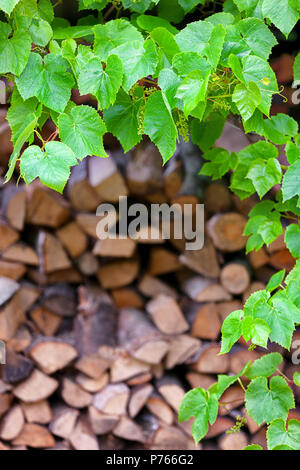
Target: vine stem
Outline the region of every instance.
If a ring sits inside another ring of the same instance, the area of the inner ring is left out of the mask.
[[[245,393],[246,393],[246,390],[240,378],[238,378],[238,382]]]
[[[280,370],[278,367],[276,370],[284,379],[285,377],[285,379],[289,384],[293,384],[294,383],[293,380],[290,379],[281,371]]]

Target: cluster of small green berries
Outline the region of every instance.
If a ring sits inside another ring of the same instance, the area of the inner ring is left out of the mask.
[[[188,142],[189,140],[189,128],[188,121],[184,114],[181,110],[177,110],[178,112],[178,117],[175,121],[178,131],[179,134],[182,138],[184,142]]]
[[[227,429],[226,434],[231,434],[236,433],[241,431],[241,428],[247,424],[247,421],[245,417],[241,417],[239,414],[236,419],[236,422],[234,426],[228,430]]]

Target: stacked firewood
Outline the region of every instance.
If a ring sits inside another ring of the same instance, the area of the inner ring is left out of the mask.
[[[131,154],[121,156],[118,148],[112,148],[110,159],[90,157],[75,167],[63,197],[35,182],[28,187],[14,184],[1,186],[0,255],[0,339],[6,343],[6,365],[0,365],[0,449],[188,449],[240,449],[252,442],[265,446],[264,433],[245,412],[242,389],[235,385],[224,393],[218,418],[201,444],[195,445],[192,438],[192,421],[179,424],[177,417],[178,407],[186,391],[193,387],[207,388],[216,381],[217,374],[238,373],[248,360],[260,357],[262,350],[249,351],[247,344],[240,342],[229,355],[219,356],[221,324],[228,314],[241,307],[251,293],[263,287],[275,270],[292,267],[294,263],[281,238],[270,246],[246,257],[244,249],[246,242],[243,232],[249,210],[256,201],[248,200],[241,203],[233,197],[223,182],[212,183],[194,175],[202,160],[193,147],[182,145],[173,159],[164,169],[156,148],[144,140]],[[117,205],[120,196],[130,196],[130,202],[182,204],[205,203],[205,244],[201,250],[189,251],[185,249],[185,240],[169,239],[97,239],[96,229],[99,219],[95,210],[103,201]],[[246,417],[247,423],[239,433],[225,433],[234,426],[238,415]],[[287,356],[283,371],[291,377],[294,367]]]

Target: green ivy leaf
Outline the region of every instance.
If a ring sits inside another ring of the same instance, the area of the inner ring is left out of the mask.
[[[49,23],[43,19],[39,18],[40,19],[33,19],[33,20],[30,26],[29,30],[31,37],[33,43],[40,46],[44,47],[48,44],[51,39],[53,35],[53,31]]]
[[[171,110],[161,91],[158,91],[151,95],[147,101],[145,109],[144,127],[144,131],[157,146],[162,156],[164,163],[174,154],[176,147],[177,129],[172,116]]]
[[[217,147],[210,150],[203,155],[204,158],[209,161],[203,165],[201,170],[199,174],[204,175],[211,176],[213,180],[217,180],[221,178],[228,172],[231,167],[231,163],[232,161],[229,154],[227,150]]]
[[[117,94],[122,82],[123,73],[121,60],[115,55],[108,56],[105,69],[103,66],[101,61],[96,57],[90,60],[83,68],[80,72],[78,80],[79,90],[82,95],[90,93],[96,96],[99,109],[106,109],[114,103]]]
[[[179,47],[182,52],[195,52],[201,55],[205,49],[210,39],[213,27],[210,23],[203,21],[197,21],[189,24],[174,37]]]
[[[137,18],[137,23],[140,28],[150,33],[156,28],[161,27],[166,28],[170,33],[174,34],[178,33],[178,30],[168,21],[163,18],[158,17],[149,15],[148,14],[146,15],[142,15]]]
[[[205,54],[209,62],[212,66],[215,69],[219,63],[224,42],[226,33],[226,30],[222,24],[218,24],[212,29],[211,37],[204,51],[204,55]]]
[[[300,196],[300,160],[297,160],[290,166],[283,177],[282,187],[283,201],[284,202],[296,196]]]
[[[171,69],[166,68],[161,70],[158,79],[158,84],[161,89],[166,97],[171,108],[172,109],[179,106],[178,104],[178,100],[176,97],[176,93],[179,85],[181,81],[177,74]]]
[[[266,289],[270,292],[271,292],[279,287],[282,283],[285,276],[285,269],[282,270],[274,274],[270,279],[266,287]]]
[[[295,407],[294,398],[293,394],[283,377],[276,376],[271,378],[269,385],[266,377],[260,377],[256,378],[250,382],[245,395],[246,401],[246,407],[249,414],[259,426],[264,422],[269,423],[276,419],[281,419],[286,420],[288,415],[289,410]]]
[[[299,19],[299,4],[294,0],[277,0],[275,4],[273,0],[264,0],[263,2],[262,9],[264,16],[270,19],[275,26],[287,36],[288,36],[291,31]]]
[[[260,198],[261,198],[275,185],[281,183],[282,174],[281,165],[277,159],[269,159],[266,161],[261,159],[257,159],[251,166],[246,178],[250,178]]]
[[[242,326],[243,322],[244,314],[243,310],[237,310],[228,315],[224,321],[222,327],[221,331],[222,335],[222,342],[220,354],[224,354],[230,351],[233,345],[238,341],[242,334]]]
[[[186,76],[177,90],[176,97],[183,100],[184,104],[184,112],[186,117],[195,109],[199,102],[204,100],[206,91],[205,81],[202,73],[200,70],[196,70],[191,72]]]
[[[278,92],[278,86],[275,74],[270,66],[267,61],[257,56],[251,55],[252,56],[245,57],[242,62],[243,64],[243,74],[246,84],[249,85],[251,81],[256,83],[260,89],[261,95],[261,102],[258,107],[265,115],[269,116],[270,106],[271,106],[272,94]]]
[[[267,136],[267,139],[278,145],[285,144],[289,139],[297,134],[298,130],[298,123],[291,117],[284,114],[280,113],[268,119],[263,120],[264,131],[263,135]]]
[[[295,259],[296,258],[300,258],[300,226],[295,224],[290,224],[287,228],[285,234],[285,242],[287,247]]]
[[[296,56],[293,67],[294,76],[294,80],[296,81],[300,81],[300,53]]]
[[[23,99],[28,99],[34,96],[38,98],[44,105],[51,109],[60,113],[63,112],[71,95],[71,89],[74,84],[73,76],[67,71],[68,67],[68,63],[61,56],[54,54],[49,54],[44,57],[44,62],[41,56],[35,53],[30,53],[29,60],[23,73],[16,81],[18,89]]]
[[[31,39],[29,33],[23,30],[16,30],[10,38],[13,29],[6,23],[0,22],[0,74],[12,73],[18,76],[22,73],[27,63],[29,57],[31,46]]]
[[[174,55],[180,52],[180,50],[174,38],[173,34],[171,34],[166,28],[160,27],[156,27],[158,28],[153,29],[151,33],[150,34],[151,38],[153,39],[163,52],[167,58],[170,63],[172,63],[172,58],[173,60]]]
[[[13,10],[17,4],[18,4],[20,0],[0,0],[0,10],[3,10],[6,14],[10,15]]]
[[[276,370],[283,360],[282,356],[276,352],[275,353],[271,353],[263,356],[255,361],[250,367],[246,373],[246,375],[250,380],[254,379],[258,377],[268,377],[272,375]]]
[[[114,52],[121,60],[123,65],[124,78],[123,83],[123,88],[128,92],[131,87],[141,78],[154,74],[158,62],[157,49],[152,39],[147,39],[144,44],[139,41],[133,41],[122,45],[115,49]]]
[[[184,77],[194,70],[200,70],[206,75],[211,71],[211,67],[205,58],[201,57],[198,53],[194,52],[182,52],[175,55],[172,63],[177,72],[180,76]]]
[[[280,419],[277,419],[272,422],[268,428],[267,435],[268,448],[272,451],[275,447],[282,446],[288,446],[288,448],[296,450],[300,450],[300,422],[293,419],[288,421],[287,427],[284,420]]]
[[[260,445],[254,444],[252,444],[247,446],[242,450],[251,450],[249,451],[253,450],[255,451],[259,450],[263,450],[263,449]]]
[[[115,53],[114,51],[118,46],[122,46],[126,49],[127,46],[137,41],[141,44],[143,44],[143,36],[127,19],[118,19],[107,22],[105,25],[98,25],[94,27],[95,40],[94,47],[94,51],[101,61],[106,61],[109,55]]]
[[[138,2],[133,0],[122,0],[122,3],[124,7],[129,9],[132,11],[139,13],[144,13],[150,7],[152,0],[139,0]]]
[[[236,104],[239,111],[241,115],[244,120],[248,120],[253,114],[255,110],[261,101],[261,96],[259,87],[254,82],[250,82],[248,88],[243,84],[239,84],[235,87],[234,92],[232,96],[232,101]]]
[[[27,185],[38,177],[40,178],[41,182],[50,188],[62,193],[65,185],[70,175],[70,167],[77,164],[76,158],[72,150],[64,144],[60,142],[52,141],[54,142],[48,142],[45,146],[45,153],[39,147],[34,145],[27,148],[22,155],[20,165],[20,172]]]
[[[67,113],[60,115],[58,123],[60,137],[62,142],[72,149],[77,158],[81,160],[88,155],[93,155],[101,157],[106,157],[107,155],[103,147],[103,142],[102,138],[106,131],[105,125],[95,109],[89,106],[75,106]]]
[[[190,12],[193,8],[200,4],[204,4],[205,2],[205,0],[179,0],[179,3],[184,10],[185,14],[186,13]]]
[[[108,131],[118,138],[125,152],[129,151],[133,147],[140,141],[142,137],[138,132],[138,125],[139,127],[138,116],[141,102],[130,99],[132,98],[121,89],[118,94],[114,105],[109,107],[103,114]]]
[[[200,121],[196,119],[192,120],[191,130],[191,134],[193,142],[198,145],[200,149],[204,152],[206,152],[214,145],[216,141],[221,135],[226,121],[226,117],[217,112],[212,112],[205,121]]]
[[[295,372],[293,376],[293,380],[295,384],[299,387],[300,387],[300,373],[296,372]]]

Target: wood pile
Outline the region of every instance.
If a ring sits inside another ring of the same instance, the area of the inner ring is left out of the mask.
[[[208,387],[215,382],[217,374],[238,373],[248,360],[260,357],[261,350],[249,351],[243,341],[228,355],[219,357],[221,324],[228,314],[239,308],[253,291],[263,288],[274,270],[292,267],[292,261],[281,238],[265,249],[246,257],[243,251],[247,239],[242,235],[249,209],[256,201],[237,201],[222,182],[212,183],[198,177],[197,193],[189,192],[195,183],[186,172],[184,144],[167,167],[162,169],[160,157],[154,147],[145,141],[129,155],[120,156],[118,148],[111,147],[112,158],[90,157],[75,168],[63,197],[35,183],[26,188],[22,185],[1,185],[0,256],[0,339],[6,343],[7,363],[0,368],[0,449],[175,449],[240,449],[252,442],[266,446],[263,433],[246,413],[240,388],[235,386],[225,392],[222,401],[231,404],[221,408],[217,420],[202,443],[196,446],[192,438],[192,422],[178,424],[177,411],[185,392],[192,387]],[[119,196],[128,196],[131,202],[156,203],[205,203],[206,232],[204,248],[197,251],[186,251],[184,241],[160,237],[150,240],[113,239],[99,240],[96,233],[97,222],[96,209],[101,202],[117,203]],[[239,434],[225,434],[234,425],[237,415],[246,416],[247,424]],[[294,373],[288,356],[284,368],[288,375]]]

